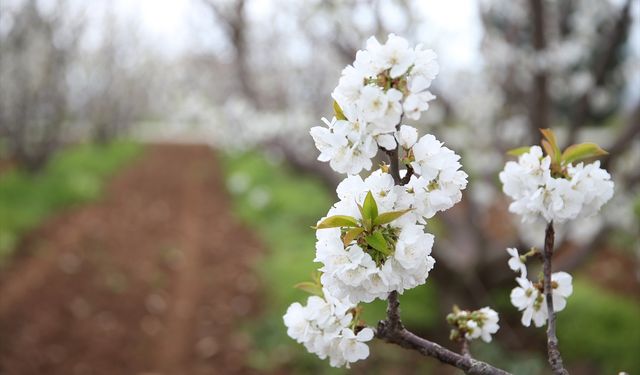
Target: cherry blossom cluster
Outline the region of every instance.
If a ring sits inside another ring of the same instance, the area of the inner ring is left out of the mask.
[[[410,215],[403,215],[387,225],[383,225],[379,232],[386,243],[387,253],[374,249],[364,240],[356,238],[345,244],[344,233],[340,228],[319,229],[317,233],[316,256],[315,261],[323,263],[321,283],[335,296],[353,303],[370,302],[377,298],[385,299],[390,292],[396,290],[400,292],[424,284],[436,261],[430,255],[434,239],[433,235],[424,232],[424,226],[416,224]],[[364,206],[368,191],[373,195],[379,212],[395,212],[409,207],[400,204],[400,199],[405,193],[404,187],[395,185],[390,174],[377,170],[364,180],[359,176],[349,176],[338,186],[337,191],[340,200],[329,210],[328,217],[339,215],[354,217],[359,221],[363,219],[358,206]]]
[[[370,339],[372,330],[365,328],[358,331],[349,311],[358,311],[358,304],[387,298],[391,292],[402,293],[425,283],[436,262],[431,253],[435,237],[426,231],[427,221],[440,211],[447,210],[460,201],[467,184],[467,174],[461,170],[460,157],[432,135],[418,136],[417,129],[401,123],[404,117],[418,119],[434,96],[427,90],[438,71],[435,53],[422,47],[410,48],[406,40],[391,34],[385,44],[380,44],[374,37],[368,40],[366,49],[357,53],[355,62],[343,70],[338,86],[333,93],[335,117],[330,121],[323,119],[326,126],[313,127],[310,132],[320,153],[318,160],[326,162],[337,172],[348,174],[336,189],[338,200],[316,225],[316,262],[320,263],[320,274],[315,282],[306,284],[305,288],[332,298],[311,297],[306,308],[296,303],[291,306],[284,318],[289,335],[321,358],[329,357],[333,366],[342,366],[364,358],[369,354],[365,343]],[[497,314],[491,310],[478,310],[475,330],[469,330],[470,337],[486,337],[497,330]],[[363,178],[357,173],[372,169],[372,159],[381,149],[399,162],[399,168],[384,164]],[[315,313],[322,310],[321,317]]]
[[[499,327],[498,323],[499,319],[498,313],[489,307],[484,307],[476,311],[461,310],[454,305],[453,312],[447,316],[448,323],[453,326],[450,337],[453,341],[470,340],[479,338],[488,343],[492,341],[492,335],[498,331]]]
[[[511,302],[518,310],[524,312],[521,321],[524,326],[530,326],[532,319],[536,327],[540,327],[546,324],[548,317],[548,311],[546,303],[546,297],[544,293],[544,280],[534,283],[527,278],[527,269],[523,259],[527,259],[527,254],[521,256],[516,248],[508,248],[507,251],[510,256],[508,263],[510,268],[515,271],[521,274],[516,280],[519,286],[512,290],[510,296]],[[572,280],[572,276],[565,272],[556,272],[551,274],[552,294],[553,309],[555,313],[561,311],[566,307],[566,299],[573,293]]]
[[[318,296],[312,296],[308,298],[306,307],[297,302],[291,305],[284,316],[284,322],[288,329],[287,334],[305,347],[308,351],[317,355],[322,359],[329,358],[331,366],[341,367],[368,357],[370,348],[364,343],[373,339],[373,331],[369,328],[363,328],[358,331],[354,331],[356,322],[352,313],[354,306],[345,304],[331,298],[329,294],[325,293],[326,298]]]
[[[380,44],[374,36],[369,39],[365,50],[358,51],[354,63],[343,70],[339,83],[332,94],[338,109],[337,118],[330,121],[323,119],[327,127],[315,127],[311,129],[311,134],[320,152],[319,161],[329,161],[332,168],[340,173],[357,174],[363,169],[370,170],[372,166],[371,160],[376,154],[379,147],[389,150],[396,148],[394,133],[403,116],[416,120],[430,107],[428,103],[436,97],[428,90],[439,69],[434,52],[421,47],[411,48],[405,39],[390,34],[385,44]]]
[[[612,198],[614,185],[608,172],[600,167],[600,161],[588,164],[581,163],[565,165],[559,173],[553,172],[551,155],[543,156],[542,149],[538,146],[532,146],[529,151],[521,155],[517,162],[511,161],[507,162],[504,169],[499,175],[505,193],[514,200],[509,207],[510,211],[522,216],[523,221],[531,222],[541,217],[548,222],[555,222],[560,223],[569,220],[591,216],[598,212],[605,203]]]

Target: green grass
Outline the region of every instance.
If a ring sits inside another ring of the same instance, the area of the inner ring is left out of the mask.
[[[603,373],[617,374],[622,371],[632,374],[640,373],[640,360],[638,354],[640,347],[640,305],[636,300],[613,294],[602,289],[583,279],[577,279],[574,284],[574,292],[568,300],[566,309],[558,314],[557,328],[561,351],[566,360],[573,361],[587,362],[593,366],[598,366]]]
[[[252,365],[262,370],[284,365],[293,373],[340,373],[344,371],[329,368],[328,361],[322,361],[310,354],[306,353],[305,349],[287,336],[282,316],[291,303],[297,301],[304,303],[308,295],[292,286],[299,282],[310,280],[311,273],[320,266],[312,261],[315,255],[315,232],[310,228],[320,217],[324,216],[335,201],[335,193],[330,191],[316,178],[297,174],[280,164],[270,162],[258,153],[249,153],[242,155],[228,156],[223,159],[228,186],[234,197],[234,208],[239,217],[257,232],[268,251],[257,267],[266,289],[266,310],[261,318],[250,327],[257,348],[251,356]],[[436,321],[437,313],[435,285],[427,285],[407,292],[402,296],[403,310],[403,321],[410,327],[419,329],[431,326]],[[364,318],[372,326],[384,316],[386,305],[382,300],[365,306]],[[400,361],[404,358],[395,351],[387,349],[381,356],[396,358]]]
[[[10,256],[22,235],[35,227],[53,213],[63,208],[95,199],[100,196],[105,179],[113,172],[140,152],[142,146],[128,142],[116,142],[105,146],[83,145],[71,147],[58,153],[43,170],[36,174],[30,174],[17,169],[11,170],[0,175],[0,264]]]

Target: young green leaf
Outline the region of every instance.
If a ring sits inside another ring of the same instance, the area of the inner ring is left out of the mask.
[[[551,144],[546,140],[542,140],[541,143],[544,150],[546,154],[550,156],[552,161],[555,160],[555,150]]]
[[[353,217],[344,215],[336,215],[328,217],[321,222],[317,225],[316,229],[321,229],[343,227],[356,227],[359,225],[357,220]]]
[[[508,155],[515,156],[517,157],[529,152],[531,148],[531,146],[524,146],[526,147],[521,147],[509,150],[507,153]]]
[[[390,252],[387,246],[386,240],[381,232],[376,231],[372,234],[366,237],[365,236],[365,240],[369,246],[380,252],[385,255],[389,255]]]
[[[337,101],[334,100],[333,103],[333,107],[335,116],[337,120],[347,120],[341,108],[337,102]]]
[[[572,145],[565,149],[562,155],[562,162],[569,164],[578,161],[594,157],[606,155],[609,154],[595,143],[582,143],[580,144]]]
[[[323,293],[321,285],[311,282],[302,282],[295,285],[294,284],[294,288],[302,290],[310,294],[319,296],[323,296]]]
[[[405,209],[405,210],[386,212],[379,215],[373,222],[374,225],[380,225],[387,224],[399,218],[405,214],[412,210],[413,209]]]
[[[311,273],[311,278],[315,284],[320,285],[321,285],[321,280],[322,272],[316,270]]]
[[[342,238],[344,246],[346,246],[352,242],[355,239],[362,233],[364,232],[364,228],[360,227],[356,227],[349,230],[344,234]]]
[[[367,219],[373,221],[378,215],[378,208],[374,198],[370,190],[366,196],[364,201],[363,208],[363,219]]]
[[[557,144],[557,140],[554,132],[550,129],[540,129],[540,131],[545,139],[544,140],[542,142],[543,147],[547,153],[547,154],[551,156],[552,161],[559,163],[560,162],[561,154],[560,150]],[[545,140],[548,142],[545,146]]]

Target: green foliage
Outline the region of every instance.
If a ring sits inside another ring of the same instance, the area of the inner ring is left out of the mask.
[[[579,161],[609,154],[604,150],[594,143],[582,143],[578,144],[572,145],[566,148],[562,154],[562,161],[567,164],[570,164]]]
[[[317,229],[323,229],[341,227],[357,227],[359,224],[357,220],[353,217],[344,215],[334,215],[327,218],[320,222],[316,228]]]
[[[573,295],[569,298],[566,309],[558,314],[557,328],[561,351],[566,360],[579,362],[590,361],[592,366],[599,366],[602,373],[616,373],[623,371],[633,374],[640,373],[640,364],[637,351],[640,346],[640,325],[638,321],[640,314],[640,306],[635,300],[612,294],[583,280],[579,279],[575,282]]]
[[[334,100],[333,103],[334,114],[337,120],[347,120],[341,108],[337,102],[337,101]]]
[[[248,325],[256,347],[250,358],[251,364],[259,370],[266,371],[278,366],[286,366],[287,372],[303,374],[346,373],[344,369],[330,369],[328,362],[320,360],[287,336],[282,317],[289,305],[294,302],[306,303],[308,295],[305,291],[294,288],[296,284],[309,279],[309,275],[320,266],[313,262],[315,255],[315,230],[308,228],[325,215],[337,198],[315,177],[297,175],[282,165],[270,163],[258,153],[248,153],[243,155],[228,156],[223,159],[229,188],[233,194],[234,210],[240,218],[257,232],[267,247],[266,255],[256,267],[262,279],[265,290],[265,308],[264,315]],[[407,291],[402,297],[403,321],[412,328],[419,330],[432,326],[437,318],[437,306],[435,302],[435,288],[430,280],[427,285]],[[385,301],[377,301],[371,304],[364,305],[363,319],[372,325],[384,317],[386,306]],[[255,191],[266,191],[270,198],[265,206],[256,206],[252,200]]]
[[[83,145],[70,148],[61,152],[53,158],[46,168],[37,174],[30,174],[20,170],[12,170],[0,175],[0,264],[11,254],[21,235],[37,226],[44,219],[59,209],[94,199],[100,196],[103,183],[108,175],[140,152],[141,146],[133,143],[117,142],[106,146]]]
[[[509,155],[518,157],[529,152],[531,148],[531,146],[523,146],[525,147],[521,147],[509,150],[507,153]]]

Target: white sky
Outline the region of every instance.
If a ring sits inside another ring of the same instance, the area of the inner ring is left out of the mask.
[[[477,58],[477,44],[481,36],[481,30],[479,22],[476,16],[476,0],[461,0],[453,1],[431,0],[421,0],[422,10],[429,26],[429,33],[432,37],[424,41],[429,44],[441,54],[442,58],[461,66],[471,66]],[[204,14],[202,7],[196,6],[197,0],[115,0],[118,11],[138,19],[145,35],[162,42],[163,48],[176,51],[189,47],[194,28],[201,26],[210,21],[209,14]],[[270,8],[270,0],[252,0],[251,11]]]

